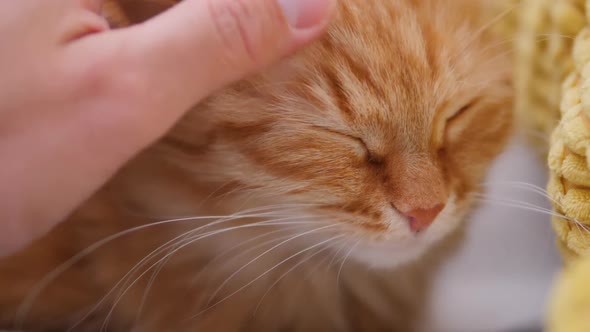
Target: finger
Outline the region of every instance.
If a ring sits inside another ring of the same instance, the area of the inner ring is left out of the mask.
[[[103,2],[105,1],[101,0],[77,0],[82,7],[97,14],[100,14],[102,10]]]
[[[99,34],[79,40],[65,48],[62,60],[64,72],[79,78],[63,80],[76,83],[75,94],[80,105],[70,114],[56,122],[60,129],[51,131],[63,136],[62,142],[80,142],[51,149],[53,162],[57,165],[78,165],[79,174],[69,177],[72,193],[95,188],[139,151],[165,133],[181,115],[202,98],[221,86],[268,65],[314,39],[324,30],[335,5],[335,0],[293,0],[296,4],[283,0],[186,0],[163,14],[146,23],[128,28]],[[100,151],[101,158],[91,158],[86,155]],[[69,198],[75,202],[76,195]],[[62,155],[56,157],[58,149]]]
[[[127,29],[117,36],[118,42],[129,46],[131,61],[139,72],[144,70],[145,80],[158,86],[161,96],[173,96],[175,100],[169,100],[166,104],[173,102],[180,107],[188,107],[192,103],[222,86],[262,68],[291,53],[316,37],[324,30],[335,5],[335,0],[187,0],[145,24]],[[160,91],[167,88],[171,91]]]
[[[268,65],[314,39],[325,29],[336,0],[186,0],[167,12],[144,24],[125,29],[96,34],[67,44],[57,66],[65,70],[54,79],[70,83],[72,93],[66,95],[75,102],[71,109],[62,111],[60,107],[55,108],[53,121],[31,128],[0,148],[0,155],[15,156],[17,151],[27,151],[27,157],[13,162],[6,174],[6,179],[18,179],[27,174],[31,187],[23,188],[22,195],[15,195],[14,201],[24,206],[44,206],[43,202],[53,202],[50,192],[41,188],[60,188],[60,203],[45,205],[46,210],[32,211],[25,208],[17,210],[27,214],[13,218],[17,220],[31,221],[31,226],[41,216],[50,222],[41,232],[61,220],[119,169],[122,165],[169,128],[194,103],[221,86]],[[45,173],[34,172],[33,165],[44,165]],[[67,164],[73,171],[65,173],[61,168]]]
[[[62,28],[58,30],[60,38],[60,43],[67,43],[89,35],[109,30],[109,25],[106,19],[93,11],[82,8],[74,8],[63,15],[62,20]]]
[[[163,14],[145,23],[124,29],[114,30],[77,41],[64,50],[61,67],[66,74],[65,82],[74,83],[71,95],[84,96],[77,99],[96,104],[79,108],[83,113],[70,116],[84,123],[62,120],[61,127],[73,127],[71,141],[77,140],[75,136],[89,132],[102,133],[83,146],[88,152],[118,148],[117,158],[102,157],[102,163],[92,166],[104,169],[116,169],[130,157],[166,133],[180,117],[200,100],[222,86],[262,68],[287,55],[320,35],[327,25],[337,0],[186,0]],[[111,144],[103,138],[107,137],[120,143]]]
[[[102,0],[69,0],[69,6],[65,8],[59,17],[59,22],[57,30],[58,40],[59,44],[68,43],[94,33],[103,32],[109,29],[109,25],[106,19],[101,15],[103,2]]]

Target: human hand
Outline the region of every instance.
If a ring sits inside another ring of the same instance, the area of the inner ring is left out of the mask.
[[[19,0],[0,2],[0,38],[2,45],[0,56],[0,206],[0,256],[13,253],[44,234],[61,221],[109,179],[123,164],[160,137],[193,105],[222,86],[260,69],[289,54],[319,36],[324,29],[335,6],[335,0],[186,0],[166,12],[143,24],[119,30],[110,30],[105,20],[99,15],[101,4],[99,0]]]

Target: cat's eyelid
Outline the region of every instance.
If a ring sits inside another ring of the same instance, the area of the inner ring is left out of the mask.
[[[457,118],[463,114],[467,111],[471,109],[479,102],[479,98],[474,98],[466,103],[461,107],[455,110],[447,116],[446,121],[451,121]]]
[[[367,149],[367,151],[369,150],[367,145],[365,141],[361,138],[349,133],[340,132],[340,131],[321,126],[314,126],[315,128],[332,133],[333,134],[346,137],[357,141]]]
[[[355,139],[361,139],[351,134],[340,131],[336,129],[334,129],[320,125],[314,125],[310,127],[324,131],[334,134],[342,136],[344,136]]]
[[[342,132],[329,128],[322,126],[318,126],[314,126],[314,128],[318,129],[337,135],[345,137],[349,139],[357,141],[364,149],[367,154],[368,161],[373,164],[374,163],[376,164],[381,162],[381,159],[376,156],[371,150],[365,141],[361,138],[352,134]]]

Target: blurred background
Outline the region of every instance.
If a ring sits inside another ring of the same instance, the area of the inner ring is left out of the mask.
[[[494,203],[484,203],[470,218],[471,223],[465,244],[460,251],[440,273],[434,291],[434,301],[428,311],[430,316],[425,323],[425,330],[431,332],[541,332],[548,299],[556,276],[560,268],[560,260],[548,215],[522,209],[504,206]],[[525,182],[546,188],[546,173],[544,160],[520,138],[516,138],[507,150],[494,166],[487,181],[489,185],[487,195],[497,199],[524,201],[540,207],[551,208],[548,200],[542,195],[506,184],[506,182]]]

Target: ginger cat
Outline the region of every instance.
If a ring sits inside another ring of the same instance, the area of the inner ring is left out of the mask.
[[[260,74],[226,88],[193,108],[167,136],[127,165],[117,176],[52,233],[11,257],[0,259],[0,328],[20,328],[38,331],[126,331],[149,332],[172,331],[413,331],[427,300],[428,281],[443,255],[456,243],[461,225],[490,163],[504,146],[510,133],[512,96],[510,64],[505,51],[481,19],[474,0],[342,0],[328,33],[318,42]],[[105,6],[112,21],[118,25],[138,22],[170,6],[175,1],[120,1]]]

